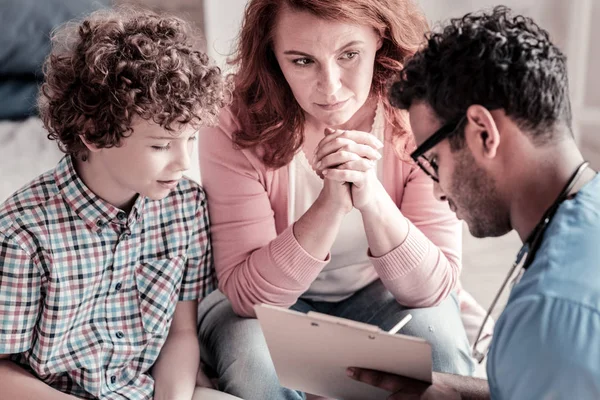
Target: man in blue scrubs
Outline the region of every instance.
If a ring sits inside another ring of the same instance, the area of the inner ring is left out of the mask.
[[[524,244],[516,263],[514,285],[505,309],[496,325],[487,363],[488,381],[434,372],[432,385],[380,372],[350,368],[347,372],[352,378],[396,392],[391,399],[417,398],[426,399],[485,398],[506,399],[600,399],[600,178],[585,162],[573,138],[565,56],[550,40],[547,33],[528,18],[511,15],[508,9],[499,7],[488,13],[471,14],[452,21],[439,32],[431,35],[426,46],[407,63],[402,77],[391,89],[391,97],[395,105],[410,112],[410,121],[418,147],[410,156],[433,178],[433,193],[467,223],[471,233],[477,237],[500,236],[515,228]]]

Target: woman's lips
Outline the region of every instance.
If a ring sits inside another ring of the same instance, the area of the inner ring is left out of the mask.
[[[317,106],[325,110],[330,111],[338,110],[345,106],[348,100],[338,102],[325,104],[315,103]]]

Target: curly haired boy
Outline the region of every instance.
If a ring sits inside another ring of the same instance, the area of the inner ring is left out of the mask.
[[[69,23],[53,34],[53,49],[45,64],[45,79],[39,99],[40,113],[49,135],[66,154],[55,169],[42,175],[10,197],[0,208],[0,385],[6,398],[64,399],[69,398],[133,399],[192,398],[199,362],[199,349],[196,333],[196,303],[215,288],[205,192],[199,185],[185,178],[198,127],[212,122],[223,104],[226,92],[220,70],[209,63],[208,57],[196,48],[198,41],[183,20],[146,11],[121,9],[97,11],[78,23]]]

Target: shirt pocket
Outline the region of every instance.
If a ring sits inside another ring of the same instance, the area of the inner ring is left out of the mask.
[[[135,277],[137,288],[137,294],[139,301],[142,323],[145,331],[154,335],[159,335],[166,334],[170,325],[178,299],[180,285],[183,274],[184,257],[175,257],[175,258],[156,260],[145,263],[138,266],[135,273]]]

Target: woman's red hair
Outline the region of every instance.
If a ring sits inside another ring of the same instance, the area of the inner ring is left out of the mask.
[[[235,89],[233,95],[233,109],[243,128],[234,134],[234,142],[242,148],[262,146],[263,160],[268,167],[277,168],[288,164],[303,142],[304,114],[294,97],[280,69],[273,51],[273,31],[278,15],[283,7],[310,13],[320,18],[373,27],[382,39],[383,43],[376,55],[371,94],[383,100],[388,121],[401,130],[406,126],[401,112],[392,107],[387,99],[388,80],[401,72],[405,59],[415,53],[424,41],[428,25],[420,9],[410,0],[250,0],[246,8],[236,54],[230,63],[238,68],[232,78]]]

